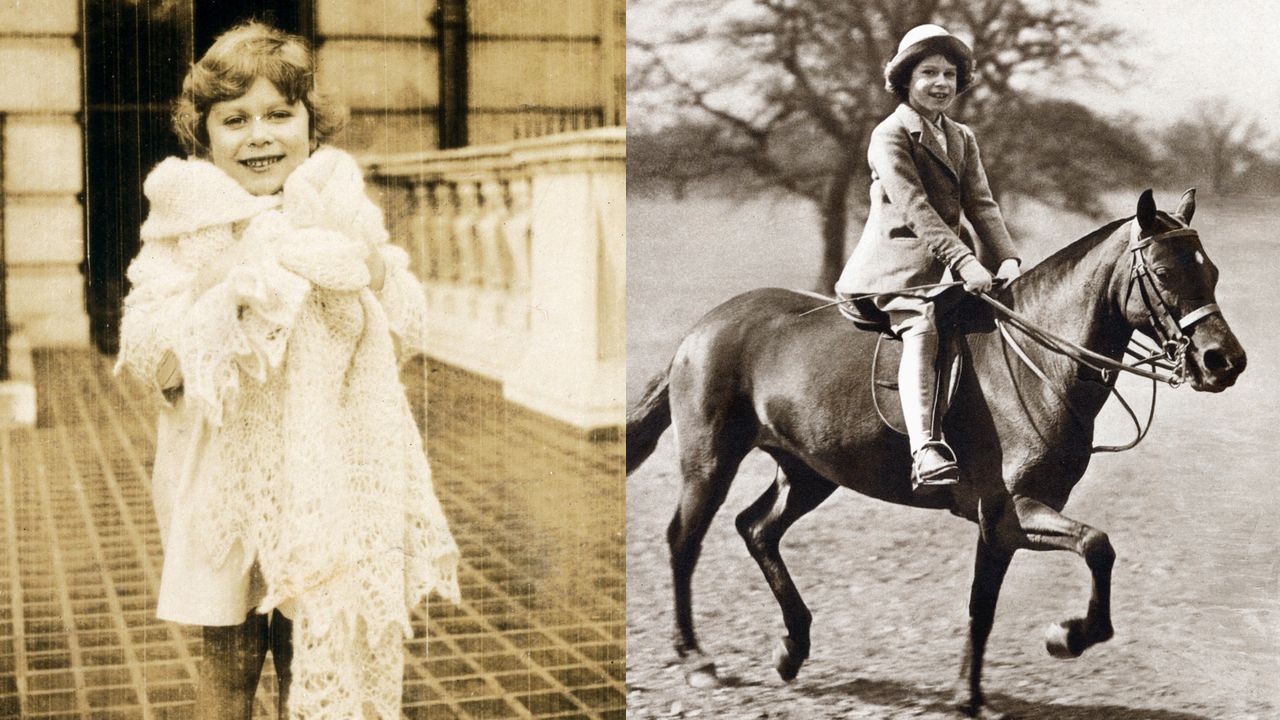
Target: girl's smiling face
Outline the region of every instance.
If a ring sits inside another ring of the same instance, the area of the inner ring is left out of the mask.
[[[957,67],[940,53],[923,58],[914,68],[909,82],[908,93],[909,104],[923,116],[933,121],[952,104],[957,94]]]
[[[310,116],[302,99],[290,104],[270,80],[259,76],[245,94],[235,99],[214,103],[208,112],[207,123],[211,161],[253,195],[270,195],[280,190],[288,176],[310,156]]]

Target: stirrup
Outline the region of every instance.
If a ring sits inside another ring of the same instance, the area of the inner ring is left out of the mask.
[[[938,440],[931,440],[924,443],[913,455],[912,476],[913,490],[923,487],[935,487],[955,485],[960,482],[960,471],[954,452],[945,442]],[[937,467],[932,469],[922,476],[920,472],[920,464],[921,452],[930,447],[937,449],[945,457],[950,457],[949,461]]]

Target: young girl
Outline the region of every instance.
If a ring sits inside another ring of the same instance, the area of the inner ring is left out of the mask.
[[[433,591],[457,601],[457,550],[434,492],[421,441],[398,377],[397,353],[423,349],[425,301],[403,251],[389,244],[380,210],[365,196],[361,172],[350,156],[320,143],[342,125],[343,115],[314,91],[313,60],[303,40],[254,22],[225,32],[189,72],[174,112],[174,127],[191,158],[163,160],[145,181],[151,211],[141,230],[143,249],[127,271],[133,287],[125,301],[119,364],[153,388],[162,400],[152,489],[165,550],[157,614],[162,619],[204,626],[204,654],[196,708],[201,718],[248,718],[267,646],[271,647],[279,678],[281,706],[293,718],[399,718],[404,637],[411,633],[409,611]]]
[[[913,459],[913,480],[917,486],[955,484],[961,476],[953,454],[933,425],[938,337],[934,303],[920,294],[895,294],[891,291],[940,282],[946,269],[959,276],[970,293],[990,290],[994,278],[983,261],[999,266],[995,277],[1008,280],[1018,276],[1020,264],[999,209],[992,196],[972,130],[944,115],[958,94],[968,89],[972,74],[972,53],[965,43],[937,25],[921,25],[907,32],[885,70],[886,87],[902,101],[895,111],[872,132],[868,153],[872,174],[870,213],[864,231],[835,288],[841,298],[872,293],[887,293],[870,299],[872,313],[882,313],[903,343],[899,388]],[[961,229],[961,213],[978,233],[977,244]]]

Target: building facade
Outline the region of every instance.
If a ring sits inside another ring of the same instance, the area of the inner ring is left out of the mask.
[[[138,250],[137,229],[146,212],[140,183],[161,158],[181,152],[168,129],[169,106],[188,67],[223,30],[253,16],[309,38],[317,54],[319,88],[343,101],[351,110],[351,123],[333,143],[363,157],[388,158],[463,146],[498,146],[544,136],[625,124],[625,1],[621,0],[283,0],[247,2],[243,0],[0,0],[0,153],[2,157],[3,314],[16,354],[26,347],[93,345],[105,352],[115,351],[125,268]]]

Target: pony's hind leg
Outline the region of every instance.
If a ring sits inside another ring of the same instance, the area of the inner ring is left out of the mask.
[[[1046,648],[1051,655],[1061,658],[1076,658],[1092,645],[1111,639],[1113,632],[1110,609],[1111,577],[1115,554],[1108,537],[1104,532],[1069,518],[1042,503],[1024,496],[1013,496],[1012,503],[1023,547],[1035,550],[1069,550],[1084,559],[1092,575],[1093,586],[1086,616],[1050,625],[1046,635]]]
[[[688,434],[680,439],[683,482],[679,505],[668,527],[667,538],[671,554],[676,624],[675,648],[681,660],[687,682],[694,687],[712,687],[719,684],[714,662],[702,652],[695,633],[692,606],[692,579],[700,554],[702,542],[716,513],[723,503],[742,459],[751,448],[750,433],[723,431],[717,434]]]
[[[775,668],[783,680],[789,682],[794,679],[810,651],[810,628],[812,616],[799,593],[779,552],[780,539],[796,521],[819,505],[832,494],[836,486],[802,464],[794,461],[782,463],[783,474],[754,503],[737,516],[736,525],[750,552],[759,565],[782,611],[787,632],[775,649],[773,659]]]

